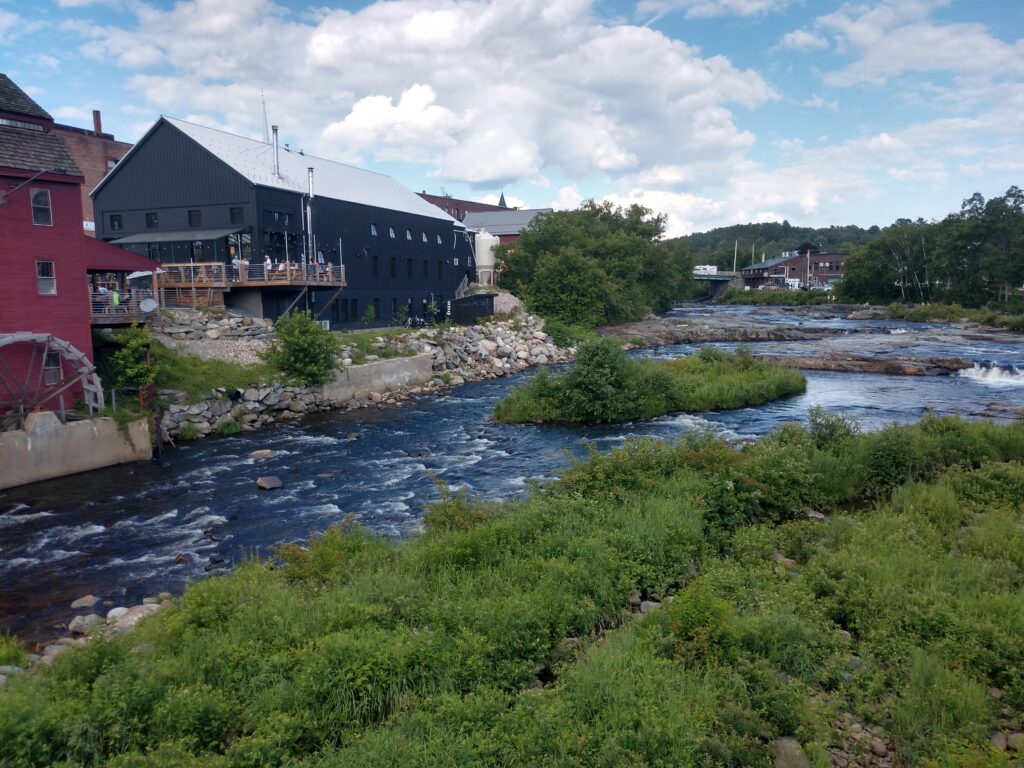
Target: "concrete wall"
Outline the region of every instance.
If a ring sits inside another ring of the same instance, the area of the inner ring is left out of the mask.
[[[125,440],[113,418],[102,418],[62,424],[53,412],[31,413],[26,419],[25,429],[0,433],[0,489],[11,487],[132,461],[151,459],[151,440],[148,422],[144,419],[130,423],[128,429],[132,442]]]
[[[413,386],[424,383],[432,378],[433,374],[432,366],[433,358],[428,352],[416,356],[371,362],[364,365],[347,367],[337,371],[333,380],[324,384],[319,393],[325,399],[337,405],[341,405],[354,398],[365,398],[371,392],[386,392],[402,386]]]

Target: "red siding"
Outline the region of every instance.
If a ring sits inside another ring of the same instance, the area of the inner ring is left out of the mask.
[[[85,263],[80,184],[68,179],[61,181],[47,176],[31,182],[6,198],[6,205],[0,205],[0,334],[21,331],[51,334],[71,343],[92,360],[92,352],[88,288]],[[46,188],[50,191],[53,227],[32,225],[30,190]],[[36,276],[36,260],[54,261],[57,295],[39,295]],[[33,174],[26,172],[0,170],[0,191],[7,192]],[[13,359],[9,350],[3,355],[17,376],[23,375],[28,365],[28,355]],[[74,396],[73,392],[64,399],[69,406]]]

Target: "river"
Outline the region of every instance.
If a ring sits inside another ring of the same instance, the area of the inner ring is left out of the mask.
[[[671,438],[695,429],[711,429],[734,441],[765,434],[786,421],[804,419],[810,406],[848,412],[868,430],[896,421],[915,421],[926,411],[975,417],[993,403],[1024,406],[1024,338],[951,333],[948,326],[884,321],[856,321],[796,312],[722,308],[683,308],[672,313],[681,319],[749,316],[757,321],[832,328],[838,335],[811,341],[748,344],[762,354],[822,354],[836,349],[969,358],[977,366],[949,377],[895,377],[882,375],[808,372],[806,394],[758,407],[729,412],[671,416],[625,425],[579,428],[502,425],[487,421],[494,404],[507,390],[535,373],[531,371],[502,379],[468,384],[443,395],[423,396],[395,409],[333,413],[254,433],[181,445],[156,462],[116,467],[0,492],[0,626],[31,640],[61,635],[73,599],[92,592],[111,605],[130,604],[163,590],[180,591],[184,583],[290,541],[303,541],[349,516],[382,535],[400,538],[417,530],[424,504],[438,497],[431,475],[482,498],[505,498],[527,493],[529,479],[544,481],[567,462],[566,453],[581,455],[585,438],[607,448],[635,435]],[[279,475],[286,487],[276,492],[257,492],[254,482],[257,475]],[[692,353],[700,345],[676,345],[636,354],[674,356]],[[254,462],[247,454],[262,447],[274,449],[274,457]]]

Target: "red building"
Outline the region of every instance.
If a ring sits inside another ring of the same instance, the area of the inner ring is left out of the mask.
[[[423,199],[439,208],[452,217],[463,222],[468,212],[504,211],[508,209],[502,192],[498,205],[454,198],[447,195],[432,195],[424,191],[418,194]]]
[[[93,110],[93,130],[55,123],[54,129],[65,145],[69,153],[84,176],[84,182],[81,188],[81,196],[83,212],[83,225],[85,232],[91,236],[95,237],[95,221],[93,211],[93,204],[90,193],[116,164],[132,148],[132,144],[116,140],[113,135],[102,131],[101,115],[99,110]]]
[[[0,271],[0,429],[4,424],[4,416],[35,408],[57,408],[61,401],[69,408],[76,397],[82,396],[96,406],[103,400],[92,365],[90,303],[82,226],[82,172],[54,131],[54,119],[5,75],[0,76]],[[18,419],[7,418],[7,427]]]
[[[743,267],[741,271],[744,286],[760,290],[781,290],[803,288],[830,289],[843,278],[844,261],[848,254],[844,252],[824,251],[809,243],[803,243],[794,251],[786,252],[770,260]]]

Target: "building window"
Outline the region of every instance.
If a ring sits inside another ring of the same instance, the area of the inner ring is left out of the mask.
[[[393,319],[397,318],[398,310],[398,302],[397,298],[393,297],[391,299],[391,318]]]
[[[274,220],[274,216],[273,212],[265,208],[263,216],[263,222],[266,226],[272,224]]]
[[[427,233],[424,230],[422,233],[422,242],[427,244],[428,240]]]
[[[409,242],[413,239],[412,235],[411,230],[407,228],[406,231],[406,238]]]
[[[424,279],[429,278],[429,263],[425,258],[422,262],[422,275]]]
[[[395,239],[396,235],[394,227],[389,226],[388,228],[389,232],[389,235],[391,239]]]
[[[460,209],[456,207],[455,210],[455,215],[454,213],[455,218],[460,219],[461,221],[459,210]]]
[[[197,227],[202,226],[202,219],[201,210],[193,209],[188,211],[188,223],[190,227]]]
[[[242,224],[244,219],[243,208],[241,207],[232,207],[229,209],[230,223],[233,224]]]
[[[36,261],[37,277],[37,290],[40,295],[54,295],[57,293],[54,267],[54,261]]]
[[[121,231],[123,228],[122,215],[118,214],[111,214],[109,217],[109,227],[111,231]]]
[[[147,212],[145,215],[146,228],[151,229],[157,228],[159,225],[159,218],[157,212]]]
[[[373,301],[374,315],[377,320],[381,320],[380,311],[380,298],[374,298]]]
[[[396,278],[397,274],[397,260],[395,256],[390,258],[389,273],[390,278]]]
[[[49,386],[60,385],[63,381],[61,356],[59,352],[50,351],[45,353],[43,367],[44,383]]]
[[[454,257],[453,262],[454,266],[459,266],[459,259],[458,257]]]
[[[107,172],[113,170],[119,160],[112,158],[108,158],[106,162]]]
[[[370,232],[371,236],[375,237],[379,235],[378,234],[376,226],[374,223],[370,223]]]
[[[376,278],[379,273],[379,258],[376,254],[372,258],[372,276]]]
[[[437,234],[436,239],[437,244],[440,245],[442,244],[442,238],[440,234]]]
[[[31,199],[32,221],[34,225],[47,226],[53,226],[50,193],[48,189],[32,189],[30,195]]]

